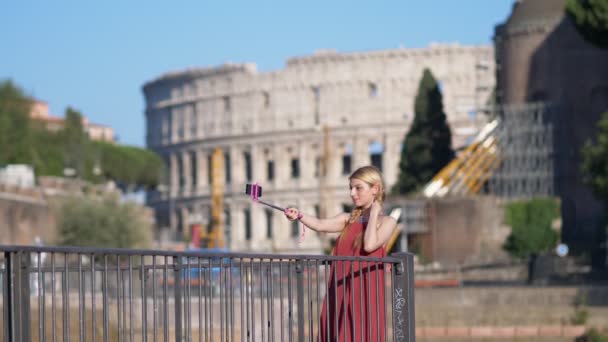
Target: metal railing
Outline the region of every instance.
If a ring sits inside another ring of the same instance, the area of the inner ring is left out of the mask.
[[[402,253],[383,258],[330,256],[184,252],[58,247],[0,246],[0,283],[2,287],[0,341],[294,341],[317,341],[320,336],[329,341],[415,341],[414,314],[413,260],[412,254]]]

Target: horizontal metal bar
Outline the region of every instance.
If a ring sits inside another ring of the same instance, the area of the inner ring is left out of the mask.
[[[27,252],[34,253],[38,252],[47,253],[82,254],[133,256],[163,256],[186,257],[230,258],[253,259],[283,259],[300,260],[345,261],[367,261],[391,263],[401,262],[401,259],[389,256],[384,258],[368,257],[341,256],[319,255],[287,254],[271,254],[249,253],[218,252],[196,251],[187,251],[179,252],[173,251],[151,250],[128,249],[108,248],[76,247],[49,247],[29,246],[7,245],[0,245],[0,252]]]

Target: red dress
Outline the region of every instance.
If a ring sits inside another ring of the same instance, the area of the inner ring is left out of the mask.
[[[319,342],[330,341],[348,342],[353,341],[385,341],[385,288],[384,265],[379,262],[333,261],[331,266],[330,277],[319,323]],[[340,256],[361,256],[384,257],[386,253],[384,246],[370,253],[365,252],[363,248],[363,235],[366,224],[359,220],[350,225],[346,233],[337,240],[333,255]]]

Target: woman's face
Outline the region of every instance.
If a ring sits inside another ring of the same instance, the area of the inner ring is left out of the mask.
[[[368,208],[373,201],[376,195],[378,190],[376,185],[372,186],[361,180],[357,179],[351,179],[350,184],[350,195],[354,205],[356,207]]]

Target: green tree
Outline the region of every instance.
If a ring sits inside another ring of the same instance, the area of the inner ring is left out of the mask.
[[[511,227],[511,232],[504,244],[503,247],[510,255],[518,259],[526,259],[532,254],[546,252],[554,248],[559,240],[559,234],[552,227],[553,220],[559,217],[559,205],[557,200],[552,198],[537,198],[533,200],[512,202],[507,205],[505,209],[505,223]]]
[[[417,190],[427,182],[448,163],[453,159],[454,155],[451,145],[451,134],[443,108],[442,94],[436,81],[430,70],[425,69],[420,83],[415,101],[415,116],[411,127],[406,136],[402,147],[398,179],[392,191],[398,194],[406,194]]]
[[[601,48],[608,48],[608,0],[567,0],[566,5],[566,12],[568,16],[573,22],[580,34],[589,42]]]
[[[81,113],[69,107],[66,109],[63,129],[59,133],[63,142],[64,150],[64,167],[73,169],[78,177],[82,178],[86,178],[85,170],[88,169],[86,161],[87,150],[90,149],[88,136],[84,129],[83,118]]]
[[[94,146],[99,156],[102,173],[106,179],[111,179],[117,182],[122,189],[133,190],[141,188],[151,188],[157,186],[160,182],[164,168],[164,164],[162,160],[155,152],[145,149],[129,146],[124,146],[101,142],[95,142]]]
[[[74,197],[67,198],[58,210],[58,241],[59,245],[74,246],[120,248],[143,248],[148,246],[151,240],[152,228],[144,213],[142,208],[131,202],[122,203],[115,197],[97,198]]]
[[[64,164],[64,154],[63,143],[58,134],[41,129],[34,129],[32,132],[32,164],[37,175],[56,176],[63,176]]]
[[[590,187],[596,196],[605,203],[608,204],[608,112],[605,112],[602,116],[598,123],[598,129],[597,138],[595,144],[592,140],[588,140],[582,149],[581,153],[582,157],[582,167],[584,176],[584,180]]]
[[[32,155],[29,113],[32,103],[30,98],[10,80],[0,81],[0,165],[7,164],[11,164],[30,163]]]
[[[64,127],[57,133],[49,132],[44,126],[31,121],[29,117],[32,101],[22,90],[10,81],[1,81],[0,86],[0,165],[21,163],[33,165],[36,175],[63,176],[65,168],[72,168],[79,178],[96,183],[108,179],[116,181],[123,189],[130,190],[153,187],[159,184],[164,168],[164,164],[159,156],[153,152],[142,148],[90,141],[83,125],[83,117],[81,113],[71,108],[66,109]],[[95,172],[100,167],[101,172]]]

